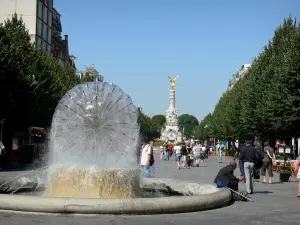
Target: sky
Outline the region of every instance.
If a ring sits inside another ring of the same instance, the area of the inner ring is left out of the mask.
[[[63,34],[69,34],[69,48],[71,53],[77,57],[76,63],[77,69],[84,70],[85,66],[93,64],[98,71],[104,76],[105,81],[111,82],[119,86],[126,94],[130,95],[135,105],[141,107],[145,113],[150,116],[164,113],[168,107],[170,84],[167,76],[174,77],[178,75],[176,90],[176,107],[180,114],[188,113],[194,115],[200,120],[210,112],[213,112],[215,106],[222,94],[227,89],[229,80],[240,68],[244,64],[250,64],[272,37],[276,28],[289,16],[296,17],[300,22],[300,0],[205,0],[89,0],[85,1],[73,0],[54,0],[55,7],[61,14]]]

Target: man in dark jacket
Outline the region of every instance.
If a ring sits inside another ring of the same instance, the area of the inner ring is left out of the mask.
[[[236,169],[237,165],[235,161],[231,161],[230,164],[220,169],[214,181],[214,183],[216,183],[218,187],[223,187],[218,185],[218,182],[220,182],[230,188],[234,190],[234,191],[238,191],[238,183],[244,179],[244,177],[240,176],[234,176],[234,170]]]
[[[240,161],[241,159],[244,163],[244,168],[246,184],[247,193],[249,194],[253,194],[254,187],[253,186],[253,182],[254,182],[253,178],[254,166],[259,162],[260,158],[260,157],[256,148],[252,146],[252,141],[246,141],[246,146],[244,146],[241,150]]]

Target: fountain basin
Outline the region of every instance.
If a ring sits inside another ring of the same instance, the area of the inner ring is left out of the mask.
[[[57,168],[52,171],[50,178],[50,185],[47,189],[45,196],[48,197],[56,197],[79,198],[131,198],[140,197],[140,169],[120,169],[92,170],[70,168],[68,169],[61,168]]]
[[[58,198],[18,195],[0,194],[0,210],[7,210],[44,213],[63,213],[86,214],[153,214],[178,213],[198,211],[216,208],[226,205],[231,199],[231,192],[227,189],[219,189],[210,184],[201,184],[193,182],[167,179],[152,178],[150,179],[143,179],[141,182],[141,187],[156,190],[156,188],[167,187],[175,192],[182,193],[183,196],[157,197],[155,198],[132,198],[110,199],[75,198]]]

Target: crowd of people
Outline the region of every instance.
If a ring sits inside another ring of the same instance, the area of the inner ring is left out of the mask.
[[[159,149],[160,153],[160,159],[169,160],[174,155],[175,157],[177,169],[196,166],[197,167],[199,167],[200,163],[204,161],[208,156],[209,155],[209,151],[204,144],[202,144],[198,141],[189,140],[183,143],[182,142],[178,142],[174,145],[169,141],[167,139]]]
[[[220,169],[215,178],[214,183],[220,188],[225,187],[231,189],[235,200],[244,200],[248,198],[248,195],[254,194],[254,179],[260,179],[260,175],[263,178],[261,182],[267,184],[272,184],[273,170],[272,168],[276,161],[274,150],[267,141],[266,143],[265,141],[263,149],[257,142],[254,146],[251,141],[246,141],[244,146],[238,149],[232,161],[227,165]],[[170,160],[174,154],[177,169],[181,169],[183,167],[190,167],[194,166],[199,167],[200,163],[204,161],[209,155],[212,149],[209,149],[198,141],[193,141],[189,140],[184,143],[179,142],[174,145],[170,142],[167,139],[159,149],[161,160]],[[155,173],[154,165],[153,146],[153,142],[150,142],[146,139],[142,139],[142,147],[140,164],[142,168],[142,175],[146,177],[153,177]],[[295,167],[298,172],[297,176],[298,182],[298,192],[297,197],[300,197],[300,155],[295,162]],[[222,162],[222,153],[223,149],[220,145],[215,147],[219,153],[217,157],[218,162]],[[239,192],[239,183],[244,182],[246,189],[246,193]],[[239,177],[234,175],[234,171],[237,167],[239,166],[240,173]]]

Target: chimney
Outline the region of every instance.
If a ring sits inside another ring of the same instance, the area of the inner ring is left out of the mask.
[[[67,58],[69,56],[69,52],[68,41],[68,35],[64,35],[65,39],[65,50],[66,54],[65,52]]]

